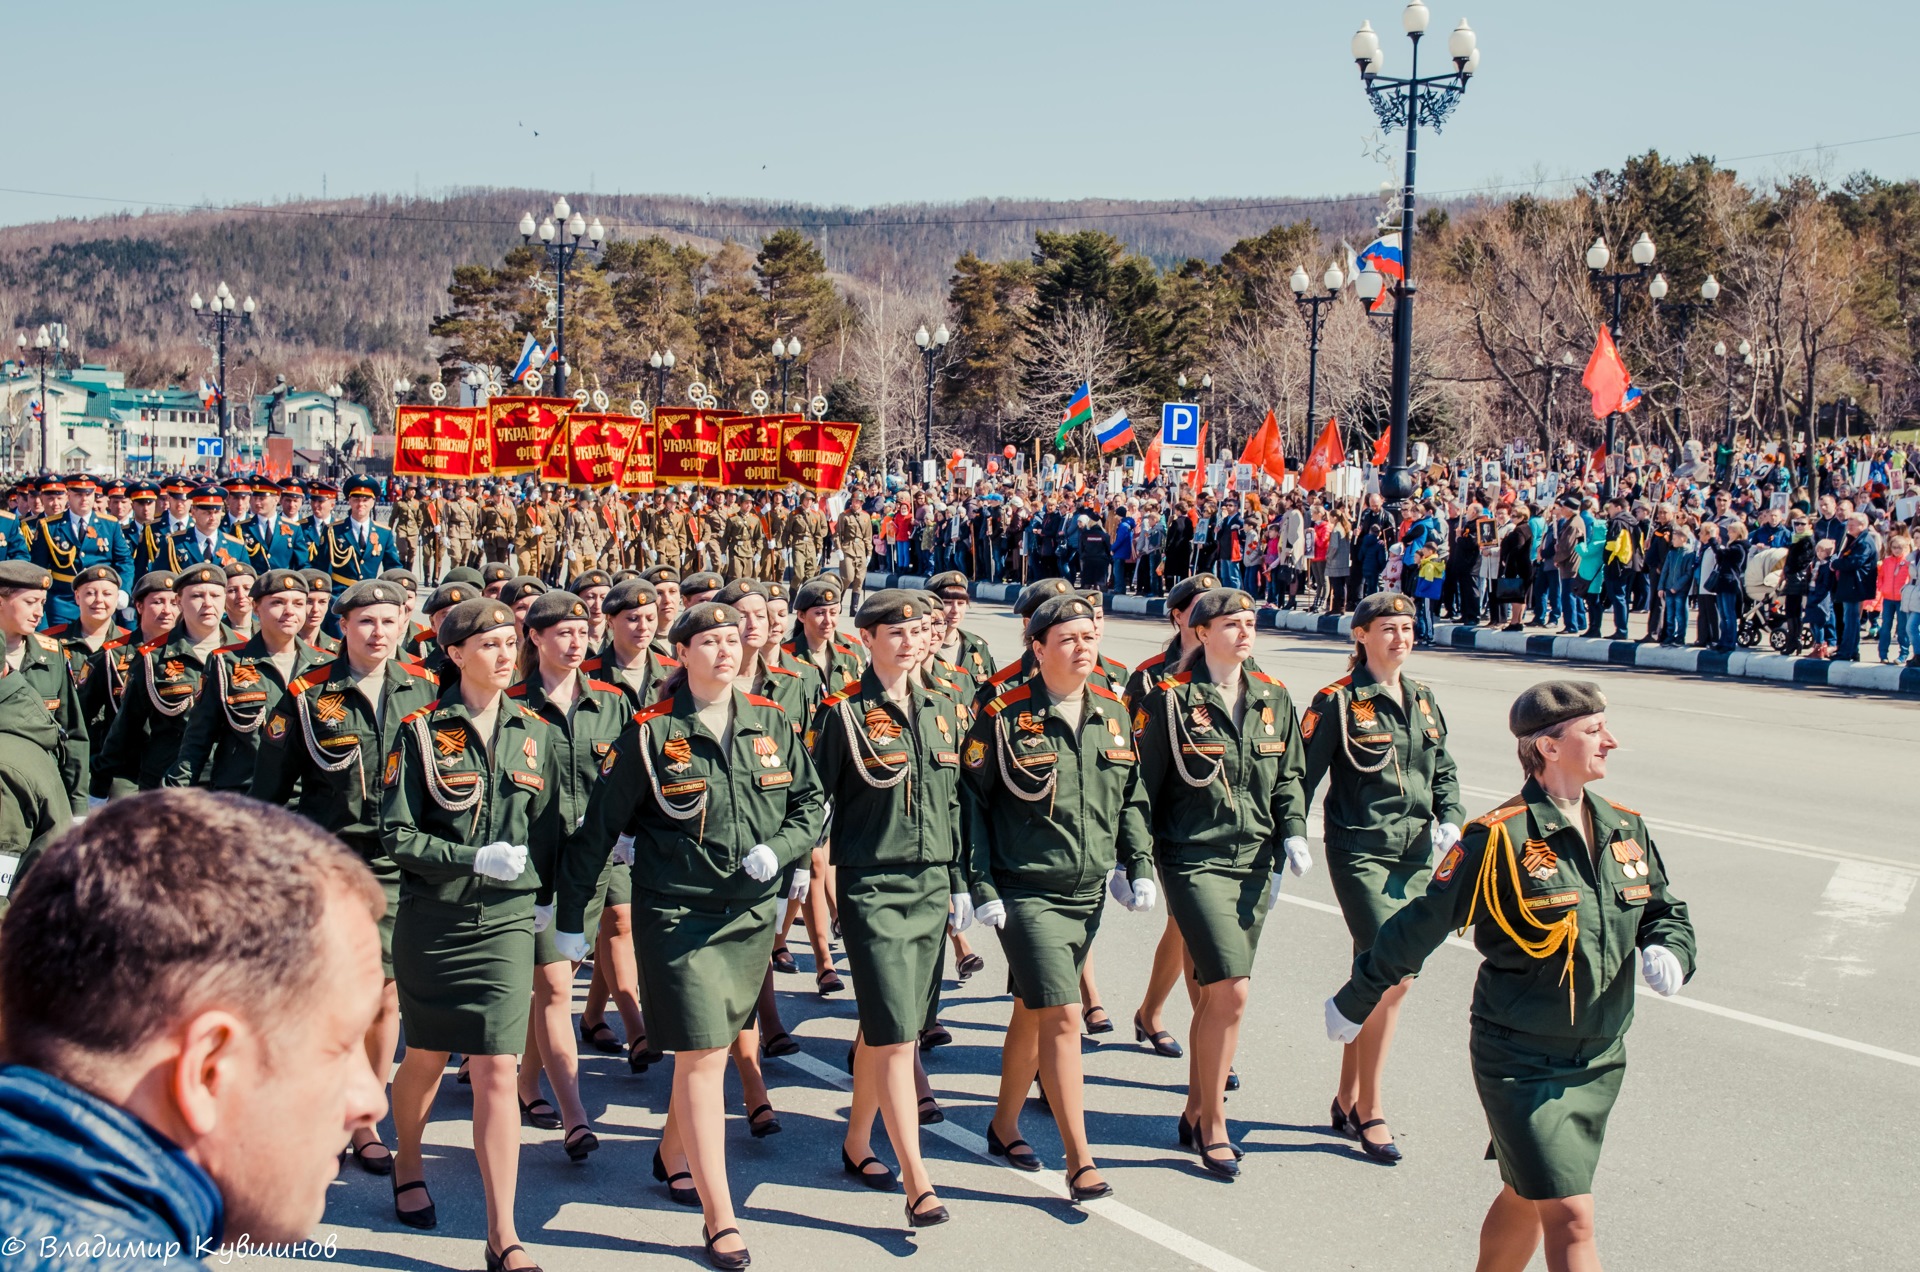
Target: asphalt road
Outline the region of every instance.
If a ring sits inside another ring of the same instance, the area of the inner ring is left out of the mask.
[[[1740,1269],[1909,1265],[1920,1229],[1913,1201],[1920,1128],[1920,926],[1909,911],[1920,868],[1912,775],[1920,712],[1897,700],[1585,666],[1570,673],[1602,682],[1622,745],[1603,793],[1644,813],[1699,930],[1700,972],[1676,1001],[1641,994],[1628,1073],[1596,1184],[1603,1257],[1611,1268]],[[953,1223],[909,1237],[899,1194],[871,1193],[840,1173],[839,1160],[852,996],[816,997],[804,941],[793,944],[804,974],[782,978],[783,1012],[804,1053],[766,1065],[785,1133],[752,1141],[734,1089],[728,1153],[733,1189],[757,1268],[974,1268],[1284,1269],[1470,1267],[1481,1215],[1499,1185],[1466,1061],[1467,1013],[1476,956],[1456,943],[1437,951],[1408,1001],[1389,1074],[1388,1113],[1407,1160],[1379,1167],[1324,1129],[1339,1056],[1322,1031],[1321,1001],[1343,981],[1350,945],[1322,871],[1294,881],[1265,933],[1228,1116],[1248,1155],[1237,1184],[1212,1180],[1173,1141],[1186,1068],[1133,1044],[1126,1021],[1138,1000],[1163,918],[1111,909],[1095,946],[1099,986],[1120,1030],[1085,1045],[1090,1131],[1115,1198],[1079,1209],[1067,1205],[1058,1171],[1024,1176],[983,1156],[1007,1002],[1002,961],[990,931],[971,934],[989,969],[950,991],[943,1014],[957,1042],[934,1053],[929,1070],[950,1120],[922,1137]],[[604,1146],[585,1166],[567,1163],[556,1132],[526,1131],[517,1217],[523,1241],[550,1270],[699,1265],[699,1213],[672,1205],[647,1171],[669,1084],[664,1067],[633,1078],[618,1057],[585,1057],[584,1094]],[[388,1184],[349,1168],[335,1187],[322,1233],[337,1235],[342,1267],[479,1267],[484,1230],[466,1093],[448,1074],[430,1131],[429,1177],[442,1221],[435,1234],[415,1234],[392,1221]],[[1505,711],[1520,688],[1566,669],[1496,655],[1419,655],[1410,670],[1437,690],[1474,814],[1519,786]],[[1345,669],[1339,642],[1262,633],[1256,657],[1303,701]],[[1153,651],[1166,629],[1144,620],[1113,619],[1104,649],[1131,665]],[[1003,657],[1017,647],[1013,618],[996,605],[969,619]],[[1032,1104],[1022,1129],[1051,1167],[1063,1160],[1050,1118]],[[1187,1008],[1176,1000],[1167,1024],[1183,1035]]]

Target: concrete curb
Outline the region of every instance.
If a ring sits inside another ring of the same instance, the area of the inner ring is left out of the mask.
[[[1590,663],[1683,674],[1761,680],[1773,683],[1877,692],[1920,697],[1920,668],[1797,658],[1740,649],[1730,653],[1531,631],[1512,633],[1484,627],[1436,623],[1435,647],[1575,663]],[[1348,640],[1350,618],[1263,608],[1256,619],[1259,629]],[[1129,617],[1164,619],[1165,599],[1106,593],[1104,606],[1109,613]],[[1010,604],[1020,591],[1019,585],[976,583],[971,586],[976,601]],[[866,588],[925,586],[922,577],[871,573],[864,579]]]

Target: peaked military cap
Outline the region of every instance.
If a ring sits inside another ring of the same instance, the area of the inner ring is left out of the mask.
[[[224,508],[224,494],[218,486],[204,485],[194,489],[189,497],[191,506],[197,508]]]
[[[378,499],[380,491],[378,484],[370,478],[365,476],[357,476],[350,479],[345,483],[344,492],[349,498],[356,496],[365,496]]]

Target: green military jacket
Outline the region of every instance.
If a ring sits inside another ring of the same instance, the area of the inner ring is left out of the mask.
[[[959,634],[957,654],[952,661],[968,679],[967,689],[971,692],[992,678],[997,669],[997,665],[985,641],[976,635],[963,629]]]
[[[365,853],[375,848],[383,830],[380,764],[394,750],[404,717],[434,702],[441,691],[431,672],[392,658],[386,663],[382,709],[377,725],[365,697],[357,690],[347,656],[316,664],[291,682],[262,729],[251,796],[273,804],[288,805]]]
[[[1126,681],[1122,696],[1128,710],[1137,714],[1144,706],[1148,696],[1158,685],[1160,679],[1175,670],[1182,656],[1180,639],[1177,634],[1164,649],[1149,657],[1133,668]]]
[[[77,623],[68,623],[47,628],[42,634],[58,641],[67,658],[70,670],[76,679],[80,677],[82,669],[96,651],[88,644]],[[108,626],[102,645],[126,638],[132,634],[128,628],[117,622],[112,622]],[[95,739],[95,750],[100,739]]]
[[[134,782],[141,791],[156,789],[176,759],[184,735],[187,716],[199,694],[205,664],[181,622],[168,637],[139,646],[131,660],[126,687],[120,699],[119,710],[95,764],[107,780],[120,779]],[[232,642],[233,634],[223,619],[220,628],[224,643]]]
[[[1483,956],[1471,1008],[1476,1018],[1526,1034],[1555,1038],[1612,1039],[1624,1033],[1633,1019],[1636,951],[1648,945],[1663,945],[1677,957],[1689,979],[1696,968],[1696,943],[1687,905],[1672,896],[1664,866],[1640,813],[1586,792],[1584,798],[1593,823],[1595,847],[1590,853],[1581,826],[1569,822],[1531,779],[1518,795],[1466,827],[1464,837],[1437,864],[1427,890],[1388,920],[1369,949],[1355,959],[1351,979],[1334,1000],[1348,1021],[1362,1022],[1387,989],[1419,971],[1425,959],[1451,932],[1473,926],[1475,945]]]
[[[820,702],[827,696],[826,679],[814,664],[802,660],[787,652],[784,646],[776,646],[774,651],[778,666],[798,675],[804,681],[806,710],[801,719],[809,722]]]
[[[60,731],[45,711],[38,691],[21,677],[0,677],[0,918],[4,916],[22,876],[49,843],[70,825],[69,796],[56,760],[61,742]]]
[[[136,788],[131,781],[125,781],[120,790],[114,790],[114,781],[100,766],[99,757],[120,710],[138,646],[136,635],[130,633],[107,641],[102,648],[87,655],[73,675],[89,733],[91,760],[91,795],[104,798],[110,794],[129,793]]]
[[[451,905],[488,907],[516,901],[530,909],[549,877],[568,830],[559,793],[563,780],[560,754],[547,723],[516,700],[501,701],[490,740],[479,737],[464,702],[456,696],[413,711],[400,721],[397,738],[387,751],[381,776],[380,818],[385,851],[402,872],[402,896]],[[506,882],[474,873],[476,849],[497,841],[528,847],[528,861],[516,879]]]
[[[815,714],[805,739],[826,796],[833,800],[831,859],[833,866],[856,869],[913,866],[946,866],[952,894],[967,891],[959,837],[960,750],[965,729],[958,704],[949,696],[909,683],[905,704],[888,699],[870,667],[852,689],[826,697]]]
[[[635,836],[634,887],[708,906],[758,904],[774,895],[780,876],[758,883],[740,869],[743,858],[758,844],[771,848],[782,870],[805,859],[820,837],[823,821],[823,798],[817,776],[798,735],[775,701],[735,689],[730,743],[725,749],[697,718],[690,690],[682,684],[672,695],[636,714],[605,760],[583,823],[570,840],[561,867],[555,926],[558,931],[581,932],[585,910],[615,839],[624,833]]]
[[[634,712],[625,691],[615,684],[580,673],[576,699],[570,711],[563,710],[548,700],[537,665],[523,681],[508,690],[509,698],[528,709],[548,726],[550,745],[556,755],[557,785],[555,795],[566,831],[573,831],[584,817],[589,796],[601,766]]]
[[[67,654],[59,641],[40,632],[26,637],[17,675],[32,685],[60,733],[56,757],[68,794],[72,814],[85,815],[91,779],[91,745],[84,709]]]
[[[1430,822],[1460,824],[1464,819],[1456,764],[1446,746],[1447,724],[1429,686],[1402,675],[1404,708],[1371,677],[1364,664],[1314,696],[1300,723],[1306,743],[1305,793],[1309,801],[1322,780],[1332,774],[1323,808],[1325,842],[1329,849],[1384,854],[1430,853]]]
[[[615,654],[610,641],[596,657],[589,659],[581,665],[581,671],[615,686],[627,697],[631,710],[637,710],[657,700],[659,684],[680,664],[653,646],[649,647],[641,663],[630,671],[615,665]]]
[[[823,678],[825,693],[837,692],[850,688],[857,683],[867,661],[858,648],[836,637],[830,641],[825,672]],[[810,657],[810,646],[804,632],[797,630],[795,636],[781,645],[781,649],[796,660],[813,668],[817,674],[821,674],[820,666]]]
[[[961,831],[969,856],[967,875],[976,903],[994,900],[1003,888],[1075,897],[1097,890],[1117,864],[1135,881],[1152,874],[1147,801],[1124,708],[1112,691],[1089,679],[1080,727],[1076,732],[1055,708],[1038,676],[992,700],[972,723],[963,752]]]
[[[1170,862],[1216,861],[1246,868],[1258,861],[1276,869],[1282,839],[1306,833],[1307,801],[1303,790],[1304,750],[1290,694],[1281,682],[1248,664],[1243,670],[1242,721],[1236,726],[1203,658],[1191,671],[1168,676],[1140,709],[1146,717],[1135,738],[1157,855]]]
[[[810,680],[806,673],[783,660],[777,665],[768,663],[762,658],[748,690],[776,702],[796,731],[802,730],[811,719],[821,697],[815,692],[820,682],[816,673]]]
[[[189,714],[177,757],[162,781],[169,787],[204,786],[217,790],[246,792],[251,789],[256,771],[261,727],[284,696],[289,683],[330,658],[318,648],[296,639],[291,675],[284,681],[262,638],[256,633],[243,643],[216,650],[209,662],[210,683]]]

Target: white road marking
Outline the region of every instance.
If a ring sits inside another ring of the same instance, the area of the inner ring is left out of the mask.
[[[1641,997],[1658,1003],[1690,1009],[1808,1040],[1913,1067],[1920,1068],[1920,1057],[1757,1015],[1708,1003],[1682,994],[1671,998],[1663,997],[1640,984],[1635,991]],[[1290,896],[1282,892],[1279,899],[1297,906],[1336,915],[1342,913],[1337,906],[1315,900]],[[1446,944],[1478,954],[1478,950],[1467,940],[1455,936],[1447,938]]]
[[[1144,1238],[1199,1266],[1219,1272],[1263,1272],[1259,1268],[1111,1198],[1079,1203],[1080,1208]],[[920,1128],[922,1134],[937,1136],[963,1150],[992,1162],[984,1138],[949,1121]],[[817,1079],[842,1090],[852,1090],[851,1075],[802,1052],[779,1058]],[[1007,1169],[1007,1173],[1033,1184],[1037,1189],[1064,1200],[1070,1196],[1063,1172],[1051,1170],[1029,1173]]]

